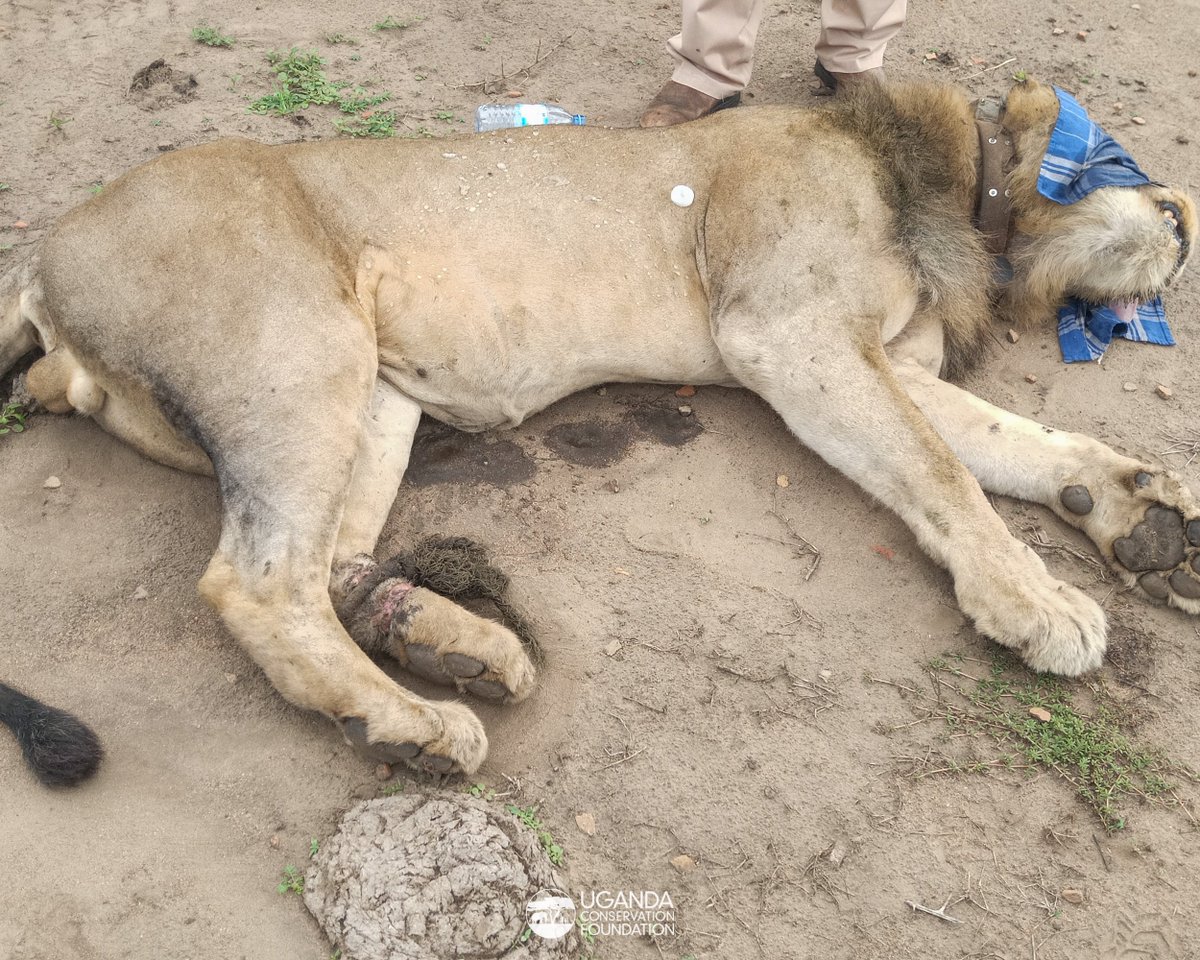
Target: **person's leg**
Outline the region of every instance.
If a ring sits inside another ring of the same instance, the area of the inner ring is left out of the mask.
[[[668,126],[694,119],[724,107],[736,105],[751,75],[754,45],[762,13],[762,0],[682,0],[682,32],[666,42],[668,49],[678,62],[672,77],[647,108],[641,120],[641,126]]]
[[[822,28],[817,45],[817,74],[828,93],[842,86],[852,86],[855,82],[883,80],[882,65],[888,41],[899,31],[905,21],[907,0],[822,0],[821,9]]]

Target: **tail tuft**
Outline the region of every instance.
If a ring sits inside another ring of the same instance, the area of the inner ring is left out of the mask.
[[[97,736],[87,725],[72,715],[42,703],[0,682],[0,720],[13,731],[32,770],[43,784],[53,787],[73,786],[87,779],[97,771],[103,756],[103,749]]]

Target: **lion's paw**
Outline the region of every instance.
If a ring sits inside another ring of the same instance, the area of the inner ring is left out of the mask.
[[[415,728],[411,721],[412,709],[407,706],[401,709],[398,726],[389,723],[385,718],[371,724],[359,717],[347,717],[337,721],[344,738],[363,756],[375,762],[402,764],[438,779],[457,773],[474,774],[486,756],[488,745],[486,734],[480,721],[468,707],[454,703],[428,704],[436,716],[426,731]]]
[[[956,591],[961,608],[975,623],[980,632],[1019,654],[1028,666],[1037,671],[1073,677],[1100,667],[1106,646],[1106,620],[1100,606],[1080,590],[1056,580],[1047,573],[1039,558],[1029,550],[1020,563],[1008,563],[977,578],[956,581]]]
[[[406,599],[405,608],[408,612],[403,629],[394,633],[391,651],[411,672],[492,701],[515,702],[525,699],[531,693],[536,681],[536,670],[519,637],[502,625],[471,613],[448,599],[423,588],[414,588]]]
[[[1083,484],[1065,488],[1060,498],[1071,514],[1080,514],[1081,489],[1088,494],[1084,503],[1089,508],[1078,517],[1069,517],[1086,531],[1103,553],[1122,582],[1154,600],[1200,615],[1200,504],[1176,473],[1143,466],[1114,483],[1098,485],[1096,502]]]

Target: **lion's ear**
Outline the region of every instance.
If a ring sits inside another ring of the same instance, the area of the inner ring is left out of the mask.
[[[1044,132],[1047,138],[1057,119],[1058,111],[1058,101],[1052,87],[1030,78],[1013,85],[1008,94],[1006,103],[1005,126],[1015,134],[1026,130],[1037,129]]]

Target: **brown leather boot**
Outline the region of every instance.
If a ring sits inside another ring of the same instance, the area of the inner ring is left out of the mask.
[[[666,127],[693,120],[720,110],[736,106],[740,103],[741,93],[736,93],[722,99],[715,98],[670,79],[647,107],[640,120],[640,127]]]
[[[886,79],[884,70],[880,67],[854,73],[842,73],[830,71],[817,61],[814,68],[814,72],[819,82],[811,91],[815,96],[830,96],[849,93],[865,84],[884,83]]]

